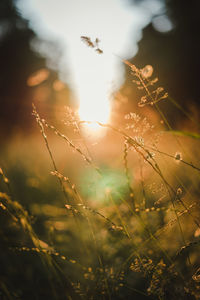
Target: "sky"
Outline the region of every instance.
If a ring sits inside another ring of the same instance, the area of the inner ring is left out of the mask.
[[[62,55],[56,59],[54,53],[43,43],[39,43],[37,39],[32,41],[32,47],[44,55],[48,57],[49,67],[58,67],[61,80],[69,84],[73,91],[75,96],[80,103],[79,112],[81,119],[92,121],[98,121],[105,122],[109,119],[110,109],[110,98],[114,91],[118,89],[123,82],[124,78],[124,68],[122,60],[132,58],[137,52],[137,42],[142,38],[142,30],[151,20],[153,15],[159,13],[163,10],[163,6],[160,1],[154,0],[149,0],[138,6],[132,4],[126,0],[49,0],[18,0],[17,4],[18,8],[22,15],[30,21],[30,25],[41,39],[53,41],[57,43],[62,49]],[[89,36],[93,42],[97,37],[100,41],[99,46],[103,51],[103,54],[99,54],[93,49],[86,46],[81,40],[80,36]]]

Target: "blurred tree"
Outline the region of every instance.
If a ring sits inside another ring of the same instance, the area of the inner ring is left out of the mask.
[[[200,67],[200,59],[199,55],[200,51],[200,36],[199,32],[200,28],[200,20],[199,16],[200,6],[200,2],[197,0],[185,1],[187,0],[159,0],[165,4],[165,11],[162,11],[160,15],[154,16],[151,23],[143,30],[143,36],[139,44],[139,50],[136,56],[132,59],[132,63],[139,67],[143,67],[148,64],[153,66],[159,78],[159,81],[165,88],[169,92],[170,96],[194,114],[197,113],[196,106],[200,107],[199,71]],[[144,0],[141,2],[134,0],[140,5],[146,3],[149,5],[148,1]],[[177,124],[176,120],[171,114],[171,118],[173,125]],[[166,107],[172,115],[172,112],[166,104]],[[134,85],[131,89],[135,89]]]
[[[31,103],[33,99],[35,88],[36,86],[28,87],[27,82],[28,77],[34,72],[41,69],[46,69],[46,59],[34,51],[31,47],[30,43],[36,36],[33,30],[30,29],[28,21],[22,18],[18,12],[15,5],[16,0],[0,0],[0,67],[1,71],[0,80],[0,101],[1,105],[0,114],[0,137],[8,137],[17,130],[21,130],[25,132],[30,129],[32,120],[31,115]],[[46,97],[54,101],[56,92],[52,84],[57,80],[57,73],[51,70],[48,70],[48,75],[46,79],[47,88],[49,89]]]

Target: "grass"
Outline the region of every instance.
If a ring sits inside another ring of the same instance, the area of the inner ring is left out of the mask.
[[[34,164],[22,154],[18,168],[9,166],[0,170],[1,181],[0,204],[1,225],[0,230],[1,244],[0,299],[159,299],[200,299],[199,272],[200,268],[199,253],[200,234],[199,205],[199,174],[200,168],[198,161],[199,134],[182,131],[174,131],[159,105],[161,101],[167,101],[168,95],[162,87],[157,86],[158,78],[152,78],[153,68],[149,66],[139,69],[128,61],[124,61],[132,73],[134,83],[142,94],[138,102],[142,115],[132,112],[126,114],[120,126],[96,122],[103,130],[107,130],[107,135],[95,146],[83,137],[82,127],[91,122],[80,121],[77,114],[68,107],[66,114],[65,126],[61,123],[56,127],[41,117],[35,105],[33,105],[33,115],[39,127],[44,143],[40,141],[39,145],[46,148],[45,159],[50,160],[51,166],[38,156]],[[149,119],[142,112],[144,105],[157,115],[157,121]],[[60,149],[66,149],[67,153],[60,156]],[[26,166],[25,159],[29,160],[30,165]],[[63,162],[64,157],[68,159],[67,164]],[[58,185],[54,184],[54,179],[58,180]],[[35,155],[36,151],[28,149]],[[100,49],[95,43],[94,48]],[[40,171],[34,173],[34,168]]]

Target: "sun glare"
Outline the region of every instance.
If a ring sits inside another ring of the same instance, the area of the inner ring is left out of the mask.
[[[111,61],[109,59],[108,55],[99,55],[90,51],[94,49],[84,48],[82,54],[82,59],[85,61],[82,63],[83,69],[76,73],[76,82],[77,84],[76,89],[79,101],[80,101],[79,113],[81,120],[93,122],[97,121],[104,123],[108,122],[109,118],[110,111],[109,92],[110,79],[112,75],[110,71],[113,69],[106,67],[111,65]],[[75,68],[78,66],[74,66]]]
[[[84,121],[95,122],[107,123],[109,119],[110,110],[107,101],[107,99],[103,101],[103,99],[98,97],[96,98],[99,98],[99,102],[100,103],[96,104],[97,103],[90,101],[93,100],[95,96],[90,98],[87,97],[85,101],[82,97],[81,100],[81,104],[79,109],[79,113],[80,119]]]
[[[105,97],[100,98],[100,97],[101,96],[97,95],[99,102],[95,102],[94,98],[92,97],[88,97],[84,100],[83,98],[79,98],[83,101],[80,101],[79,114],[81,120],[84,121],[89,122],[84,124],[84,131],[85,133],[89,133],[89,135],[93,137],[95,136],[99,138],[100,136],[104,136],[105,130],[103,131],[101,126],[99,126],[98,122],[102,123],[104,124],[109,122],[110,111],[110,107],[106,98]]]
[[[17,4],[24,16],[30,20],[30,24],[43,40],[51,40],[60,41],[64,51],[58,60],[45,44],[44,42],[33,41],[32,45],[38,51],[48,57],[49,66],[59,68],[61,80],[69,84],[76,99],[80,102],[79,112],[81,120],[90,121],[108,122],[110,113],[110,95],[122,85],[124,78],[124,68],[120,59],[112,54],[115,53],[124,58],[133,57],[137,50],[137,42],[141,36],[141,30],[150,20],[151,16],[143,9],[143,11],[138,5],[131,9],[119,0],[87,0],[83,1],[79,0],[68,1],[64,0],[60,0],[59,4],[53,0],[42,1],[40,0],[19,0]],[[92,48],[88,48],[81,40],[81,36],[88,36],[94,41],[97,37],[100,41],[100,47],[104,53],[99,53]]]

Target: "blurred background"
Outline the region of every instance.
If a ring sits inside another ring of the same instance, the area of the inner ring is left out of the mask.
[[[125,68],[121,60],[128,59],[139,67],[143,67],[147,64],[152,65],[162,84],[170,96],[194,116],[198,119],[199,95],[199,22],[198,14],[199,8],[199,1],[193,0],[189,2],[180,0],[172,1],[153,0],[149,1],[114,1],[97,3],[90,1],[61,1],[58,5],[51,1],[40,2],[36,0],[20,1],[2,0],[0,6],[0,62],[1,70],[0,93],[1,102],[0,121],[0,134],[4,141],[19,131],[24,134],[28,133],[32,130],[31,103],[37,101],[52,118],[56,107],[69,105],[85,107],[90,106],[90,111],[95,110],[91,104],[101,102],[101,106],[105,105],[103,98],[108,97],[110,101],[114,101],[113,92],[120,91],[128,100],[131,106],[137,106],[137,91],[131,79],[129,70]],[[100,39],[100,45],[105,53],[100,57],[87,49],[80,39],[82,35]],[[183,116],[172,117],[173,110],[169,104],[170,101],[165,101],[164,108],[171,114],[172,124],[179,127]],[[92,88],[90,82],[93,77],[97,78]],[[96,91],[98,88],[106,90],[101,93]],[[99,86],[100,77],[103,85]]]
[[[67,106],[77,111],[76,118],[81,120],[106,122],[119,126],[124,126],[124,115],[131,111],[141,115],[139,133],[143,131],[143,124],[150,128],[152,124],[159,130],[166,129],[162,118],[152,106],[138,107],[141,94],[134,83],[130,69],[122,60],[127,60],[141,69],[148,65],[153,67],[155,77],[159,77],[159,84],[169,94],[169,98],[162,100],[159,104],[171,127],[176,130],[199,132],[200,91],[199,86],[200,54],[200,2],[196,0],[65,0],[0,0],[0,138],[0,165],[9,179],[11,190],[7,190],[6,182],[0,181],[0,190],[10,192],[17,201],[23,205],[31,215],[34,228],[41,240],[46,243],[45,249],[56,246],[59,251],[70,257],[78,257],[89,265],[79,244],[79,234],[72,232],[76,226],[71,218],[66,218],[66,210],[62,207],[66,202],[58,183],[50,173],[53,167],[39,129],[32,112],[32,103],[35,104],[41,117],[64,132],[82,152],[90,156],[103,173],[102,179],[94,171],[93,166],[85,164],[84,158],[51,131],[47,132],[48,141],[59,171],[70,178],[91,207],[99,208],[118,222],[119,220],[113,212],[114,205],[108,197],[112,194],[116,203],[121,203],[120,196],[130,200],[124,169],[124,139],[105,129],[85,127],[80,135],[73,131],[73,114]],[[158,198],[162,197],[163,190],[149,167],[142,169],[140,160],[133,155],[129,162],[131,182],[136,191],[139,200],[143,201],[144,181],[149,201],[147,208]],[[180,176],[186,188],[197,197],[199,183],[193,173],[187,178],[187,166],[182,170],[176,161],[157,159],[167,173],[166,178],[178,188],[177,180],[171,177],[170,172]],[[8,216],[1,218],[0,236],[6,249],[7,245],[13,247],[27,245],[32,246],[31,241],[14,225],[7,222]],[[5,253],[1,255],[3,270],[1,275],[3,279],[12,274],[15,279],[10,287],[14,292],[21,283],[16,271],[20,264],[18,253],[13,259],[14,267],[10,261],[10,253]],[[114,263],[120,265],[124,256],[130,255],[128,246],[125,252],[123,246],[108,237],[109,242],[101,249],[108,261],[115,257]],[[198,141],[184,137],[185,145],[184,159],[198,165]],[[34,279],[34,286],[38,285],[37,277],[39,273],[43,279],[40,263],[36,264],[36,270],[29,269],[20,271],[27,283],[27,300],[32,283],[28,282],[28,278]],[[173,138],[164,136],[161,142],[161,150],[165,151],[173,156],[181,147]],[[165,224],[164,213],[160,212],[154,224],[147,215],[148,221],[152,227]],[[161,138],[147,131],[145,137],[149,141]],[[98,238],[107,237],[105,226],[99,233]],[[89,48],[82,37],[89,37],[93,46]],[[87,243],[86,226],[85,222],[81,232]],[[170,250],[173,254],[180,242],[176,240]],[[40,291],[45,294],[48,290],[48,285],[44,279],[44,287]],[[185,236],[190,237],[194,229],[192,224]],[[122,212],[129,218],[127,209],[122,203]],[[29,260],[24,256],[21,260],[22,267]],[[134,218],[130,219],[131,228],[136,228]],[[137,284],[144,287],[144,280],[140,278]],[[168,251],[167,240],[163,239],[164,246]],[[154,183],[156,182],[156,192],[152,192]],[[136,238],[139,244],[141,238],[139,233]],[[143,121],[147,117],[150,123]],[[37,299],[37,292],[32,299]],[[63,270],[68,270],[65,264]],[[73,235],[77,235],[75,242]],[[174,234],[169,237],[175,239]],[[20,300],[20,288],[18,296]]]

